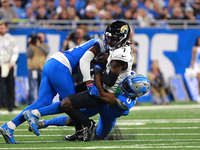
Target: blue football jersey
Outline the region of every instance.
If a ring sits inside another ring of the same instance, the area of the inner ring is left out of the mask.
[[[136,101],[137,100],[133,100],[129,98],[128,98],[124,95],[122,94],[118,94],[120,95],[116,95],[116,98],[117,106],[115,105],[104,105],[104,108],[107,114],[112,117],[119,117],[123,115],[127,115],[129,114],[129,110],[135,105]]]
[[[86,51],[91,48],[94,44],[97,44],[99,47],[100,52],[105,53],[109,52],[108,51],[108,49],[106,47],[105,42],[101,39],[93,38],[95,39],[92,39],[85,43],[79,46],[77,46],[68,50],[62,53],[68,58],[66,59],[68,59],[71,66],[73,73],[74,71],[74,70],[78,68],[79,64],[79,61]]]

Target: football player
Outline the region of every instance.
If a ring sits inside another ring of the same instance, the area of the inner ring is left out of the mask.
[[[109,25],[108,26],[104,34],[105,36],[105,41],[109,48],[109,55],[105,73],[101,76],[102,78],[102,82],[105,90],[112,93],[115,93],[119,84],[126,77],[130,74],[133,62],[133,53],[131,44],[129,41],[130,32],[130,28],[128,24],[122,21],[115,21]],[[25,117],[31,119],[26,119],[31,121],[32,116],[37,117],[37,119],[42,116],[55,114],[59,111],[54,111],[58,108],[60,113],[65,112],[72,118],[81,118],[78,114],[77,109],[73,109],[69,110],[69,108],[73,107],[74,108],[81,108],[94,107],[99,105],[103,105],[102,101],[95,101],[94,102],[93,97],[89,96],[92,95],[95,97],[98,97],[98,91],[94,85],[95,89],[93,89],[93,85],[92,81],[91,83],[86,82],[88,89],[89,93],[92,92],[94,93],[90,95],[86,92],[81,93],[80,97],[79,94],[72,94],[68,97],[64,98],[62,102],[60,107],[60,102],[55,103],[49,106],[33,110],[29,113],[30,115],[27,114]],[[88,120],[84,120],[83,126],[86,127],[90,127],[93,123],[92,121]],[[34,128],[30,126],[32,129],[34,133],[39,133],[39,132],[36,127],[36,123],[34,123]],[[96,67],[97,67],[101,70],[101,66],[97,65]],[[62,111],[60,111],[61,106],[62,107]],[[73,115],[74,117],[71,116]]]
[[[90,117],[99,114],[99,119],[97,127],[95,131],[95,140],[104,140],[109,134],[113,128],[116,122],[117,118],[124,116],[129,114],[129,110],[134,106],[136,102],[136,98],[141,96],[148,92],[150,85],[149,80],[145,77],[141,75],[132,72],[129,76],[122,81],[118,87],[118,91],[114,94],[109,92],[105,92],[100,82],[100,76],[96,77],[95,81],[99,90],[99,98],[105,101],[109,100],[112,105],[104,105],[96,107],[92,107],[83,109],[81,109],[81,111],[85,116]],[[39,129],[48,127],[49,125],[62,126],[71,126],[71,119],[66,116],[60,116],[49,120],[44,120],[38,121],[37,125]],[[76,130],[75,134],[66,136],[66,140],[71,141],[79,140],[86,141],[86,137],[87,137],[87,141],[90,141],[92,136],[93,127],[90,129],[91,133],[90,135],[88,134],[84,136],[84,131],[89,129],[85,128],[77,130],[81,124],[75,124],[76,128]],[[82,119],[86,119],[85,117],[81,116],[78,118],[82,117]],[[96,100],[93,96],[93,101],[97,101]]]
[[[70,94],[75,94],[75,85],[72,76],[73,73],[76,73],[79,64],[80,62],[80,68],[81,70],[88,89],[88,92],[92,95],[97,93],[98,91],[92,83],[90,75],[90,62],[99,52],[103,53],[108,52],[108,48],[106,48],[105,42],[101,39],[92,39],[86,43],[64,52],[63,53],[59,52],[56,53],[51,56],[51,59],[46,62],[43,68],[42,74],[42,78],[39,90],[39,96],[37,101],[27,107],[17,116],[11,121],[1,126],[0,131],[4,138],[7,143],[16,143],[14,140],[13,133],[14,129],[22,123],[27,119],[32,129],[36,135],[39,135],[39,132],[37,132],[36,127],[37,116],[33,116],[32,113],[34,114],[33,110],[31,114],[31,110],[41,108],[50,105],[55,95],[58,93],[63,100],[66,97]],[[60,108],[60,103],[53,106],[58,109],[52,109],[53,113],[57,114],[63,111]]]
[[[92,82],[90,75],[90,66],[89,62],[93,59],[94,56],[100,52],[106,52],[105,45],[100,39],[94,39],[80,46],[65,52],[63,54],[59,52],[53,55],[51,60],[46,63],[43,72],[43,80],[40,87],[39,98],[36,103],[29,106],[20,114],[15,118],[11,121],[1,127],[0,130],[4,137],[7,143],[15,143],[13,136],[13,132],[16,127],[24,121],[22,114],[23,113],[30,126],[32,131],[37,135],[39,135],[39,132],[37,128],[37,121],[39,117],[45,115],[62,113],[63,112],[60,106],[60,102],[54,104],[51,106],[52,110],[48,107],[43,109],[42,107],[50,105],[54,96],[58,92],[62,99],[66,97],[70,94],[75,94],[74,85],[72,81],[70,84],[71,79],[71,75],[77,67],[79,59],[81,58],[80,63],[80,68],[87,86],[88,92],[91,95],[98,97],[98,90]],[[131,48],[129,48],[129,54],[126,50],[131,45],[128,41],[130,33],[130,28],[128,24],[122,21],[115,21],[108,26],[105,33],[105,40],[110,52],[120,48],[123,47],[122,51],[124,54],[126,53],[129,55],[120,55],[122,59],[123,58],[131,55]],[[127,62],[122,61],[113,59],[113,60],[108,67],[109,68],[107,72],[102,79],[105,87],[110,91],[114,92],[116,87],[115,83],[118,82],[119,84],[122,79],[121,77],[128,73],[124,70],[130,71],[130,63],[132,66],[132,58],[129,58]],[[86,124],[90,126],[92,122]],[[62,68],[58,68],[59,65],[60,67],[62,63]],[[54,86],[51,85],[53,81]],[[70,76],[66,76],[67,73]],[[9,133],[5,132],[9,130]],[[66,70],[66,72],[63,71]],[[36,108],[42,108],[40,109]]]

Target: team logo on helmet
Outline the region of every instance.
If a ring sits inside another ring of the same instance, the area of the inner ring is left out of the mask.
[[[128,26],[127,25],[123,25],[120,30],[121,33],[127,34],[128,32]]]

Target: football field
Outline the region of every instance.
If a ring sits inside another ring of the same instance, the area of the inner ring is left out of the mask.
[[[5,144],[3,137],[0,134],[0,150],[13,150],[17,149],[22,150],[29,150],[36,149],[45,150],[50,149],[48,150],[75,149],[81,150],[84,149],[109,150],[124,149],[135,149],[143,150],[152,149],[162,149],[167,150],[176,149],[185,150],[183,149],[191,150],[195,150],[200,149],[200,104],[193,103],[183,104],[177,103],[173,105],[161,106],[136,106],[131,109],[129,116],[124,116],[118,119],[115,129],[112,131],[107,140],[102,141],[80,142],[82,141],[72,142],[68,142],[64,139],[66,135],[74,133],[74,127],[50,127],[40,130],[41,136],[36,136],[32,133],[28,131],[28,125],[26,122],[19,126],[14,133],[15,139],[19,144]],[[8,114],[5,112],[0,113],[0,125],[7,121],[9,121],[14,118],[17,114]],[[55,116],[47,116],[40,119],[49,119]],[[98,116],[92,117],[97,123]],[[19,111],[15,111],[15,113],[19,113]]]

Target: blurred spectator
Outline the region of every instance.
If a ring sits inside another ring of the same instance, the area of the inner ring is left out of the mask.
[[[129,9],[130,9],[130,4],[131,0],[123,0],[119,1],[121,2],[119,6],[120,6],[122,10],[122,14],[124,14],[125,11]]]
[[[160,71],[158,62],[157,60],[153,60],[151,65],[151,69],[149,73],[148,74],[148,78],[150,82],[151,86],[151,98],[152,104],[157,104],[155,105],[162,104],[169,104],[170,102],[167,96],[165,89],[165,83],[162,72]]]
[[[167,7],[164,7],[161,11],[161,15],[157,18],[155,19],[162,19],[166,20],[172,17],[171,16],[169,13],[169,11]]]
[[[37,100],[38,93],[38,89],[40,84],[42,73],[43,65],[45,64],[47,56],[49,52],[49,48],[47,44],[43,43],[45,42],[45,34],[41,32],[37,34],[33,33],[28,40],[28,49],[26,55],[28,57],[27,61],[29,80],[29,93],[28,104],[31,104]]]
[[[0,107],[1,109],[1,105],[3,86],[5,82],[6,90],[7,103],[8,111],[10,112],[14,111],[13,110],[15,99],[15,95],[14,86],[15,88],[14,81],[14,67],[17,61],[19,55],[18,46],[16,41],[14,37],[8,33],[6,33],[8,29],[5,23],[0,23],[0,64]]]
[[[38,7],[38,3],[39,5],[38,0],[32,0],[31,5],[32,6],[34,15],[37,16],[38,12],[37,13]]]
[[[158,2],[154,2],[152,14],[155,19],[156,19],[160,17],[162,13],[162,10]]]
[[[170,16],[169,11],[166,7],[164,7],[161,12],[161,15],[156,19],[158,19],[157,24],[158,27],[169,27],[169,24],[167,20],[171,18],[171,14]]]
[[[18,18],[17,14],[16,13],[12,7],[10,5],[10,1],[8,0],[1,0],[1,3],[2,7],[0,9],[0,18],[7,21],[12,21],[12,19],[17,18]]]
[[[96,15],[96,7],[93,5],[88,5],[85,9],[85,13],[81,18],[81,19],[94,20]]]
[[[153,10],[153,4],[151,0],[145,0],[144,3],[144,8],[147,13],[149,13],[149,11]]]
[[[47,20],[48,19],[46,13],[46,7],[42,6],[40,6],[38,10],[38,15],[36,17],[37,20]]]
[[[63,20],[64,21],[69,19],[69,15],[67,11],[68,10],[61,10],[63,11],[59,14],[58,19],[59,20]],[[60,23],[57,25],[62,25],[62,26],[66,25],[66,26],[71,24],[67,23],[62,22],[64,23]]]
[[[69,50],[69,49],[82,44],[86,42],[86,39],[85,41],[84,37],[86,33],[84,33],[84,29],[82,27],[78,27],[75,32],[72,32],[67,35],[66,40],[63,41],[62,52]]]
[[[196,20],[195,22],[196,19],[193,13],[194,13],[193,8],[189,6],[188,5],[185,9],[185,11],[183,19],[192,21],[193,22],[189,22],[188,25],[191,26],[197,25]]]
[[[67,6],[67,4],[65,0],[60,0],[59,3],[59,5],[56,9],[56,13],[58,14],[62,14],[60,13],[64,11],[62,10],[66,10]]]
[[[200,56],[199,58],[200,54],[200,35],[198,38],[197,36],[196,42],[194,47],[193,45],[192,51],[192,55],[191,59],[190,68],[195,69],[193,70],[197,73],[198,83],[199,91],[199,95],[197,99],[197,102],[200,103],[200,62],[199,64],[200,60]]]
[[[52,15],[55,14],[56,11],[55,2],[54,0],[48,0],[47,3],[47,10],[48,18],[51,18]]]
[[[124,14],[124,19],[127,20],[131,20],[132,18],[132,13],[131,9],[129,9],[125,11]]]
[[[138,44],[134,41],[134,34],[135,34],[133,29],[131,27],[130,34],[130,42],[132,43],[132,47],[133,51],[134,61],[132,66],[132,70],[136,72],[137,60],[137,48]]]
[[[44,0],[38,0],[38,7],[46,7],[46,1]]]
[[[87,5],[85,9],[85,14],[83,16],[82,15],[80,19],[91,20],[95,20],[96,14],[96,7],[93,5]],[[87,23],[88,29],[89,30],[91,31],[96,29],[97,27],[94,26],[98,24],[94,23]]]
[[[122,19],[123,15],[122,17],[122,10],[120,6],[116,3],[117,4],[113,4],[113,15],[112,13],[113,19]]]
[[[169,11],[169,14],[172,15],[173,14],[174,4],[175,0],[169,0],[168,3],[167,7]]]
[[[200,0],[194,0],[194,3],[192,5],[193,11],[194,9],[194,14],[195,16],[199,14],[200,12],[199,13],[200,9]],[[200,18],[199,16],[198,20]]]
[[[137,11],[138,7],[138,1],[136,0],[131,0],[130,7],[130,9],[133,11],[131,12],[136,11]]]
[[[183,17],[183,12],[181,8],[182,7],[176,7],[173,9],[173,13],[171,19],[182,19]]]
[[[35,19],[36,19],[34,14],[32,5],[26,5],[26,18],[31,22],[35,21]]]
[[[26,12],[24,8],[22,8],[22,0],[14,0],[14,4],[13,8],[16,13],[17,13],[19,19],[23,19],[26,18]]]
[[[139,8],[141,9],[138,9],[137,14],[137,19],[140,26],[141,27],[149,27],[153,19],[152,16],[148,16],[143,8]]]
[[[100,0],[96,0],[95,2],[96,10],[97,8],[97,13],[104,8],[105,3]]]
[[[106,10],[111,12],[113,9],[111,4],[110,3],[106,3],[105,6],[105,8]]]
[[[75,15],[78,13],[76,13],[76,9],[73,7],[68,7],[67,10],[69,16],[69,20],[79,20],[80,19],[79,16]]]
[[[98,21],[98,19],[102,20],[106,20],[106,16],[107,14],[106,10],[102,9],[97,13],[99,14],[95,17]]]

